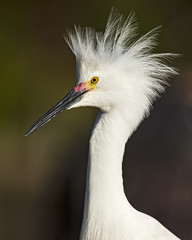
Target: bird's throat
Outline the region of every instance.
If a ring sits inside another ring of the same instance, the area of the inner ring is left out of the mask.
[[[86,236],[85,232],[94,231],[91,227],[99,224],[100,220],[101,219],[105,218],[105,222],[112,220],[122,206],[128,204],[127,200],[124,193],[122,175],[122,163],[125,145],[128,138],[131,133],[127,127],[127,122],[122,119],[118,112],[111,112],[109,113],[99,113],[92,134],[90,141],[89,158],[88,162],[87,175],[86,193],[85,197],[84,216],[82,228],[83,236]]]

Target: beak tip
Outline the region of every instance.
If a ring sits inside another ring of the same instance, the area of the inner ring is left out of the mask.
[[[31,132],[30,130],[26,132],[25,136],[28,136],[32,131]]]
[[[25,136],[28,136],[29,135],[37,129],[39,128],[32,126],[32,128],[31,128],[26,132]]]
[[[26,136],[28,136],[30,133],[27,132],[25,135]]]

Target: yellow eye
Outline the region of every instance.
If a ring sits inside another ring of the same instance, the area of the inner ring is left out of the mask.
[[[95,76],[91,78],[89,82],[92,84],[97,84],[99,80],[99,78]]]

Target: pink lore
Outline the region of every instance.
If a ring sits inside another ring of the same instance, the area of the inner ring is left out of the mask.
[[[75,86],[74,89],[75,92],[78,92],[84,89],[85,89],[85,88],[87,84],[88,83],[83,82],[85,83],[81,83]]]

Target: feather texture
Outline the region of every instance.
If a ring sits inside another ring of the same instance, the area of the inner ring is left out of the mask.
[[[109,16],[104,33],[95,31],[95,29],[90,27],[85,27],[75,26],[74,31],[69,32],[65,39],[72,51],[76,55],[77,65],[77,81],[81,81],[80,77],[82,73],[82,68],[87,68],[86,64],[89,65],[94,63],[94,66],[102,64],[105,62],[113,63],[124,66],[127,70],[127,75],[129,75],[129,70],[133,69],[138,76],[137,69],[139,69],[140,75],[146,90],[146,92],[151,102],[161,92],[162,92],[167,84],[167,79],[172,75],[177,74],[176,68],[170,67],[168,63],[171,59],[176,57],[178,54],[166,53],[152,53],[157,44],[157,38],[160,27],[154,29],[139,38],[138,37],[138,28],[136,18],[134,12],[131,12],[126,19],[119,13],[117,9],[113,8]]]
[[[95,89],[86,95],[75,107],[84,106],[94,106],[101,109],[95,124],[90,141],[88,169],[83,223],[82,226],[80,240],[87,240],[176,240],[177,238],[155,219],[134,209],[127,200],[123,190],[122,171],[122,165],[125,143],[142,120],[149,112],[150,107],[158,94],[164,90],[169,76],[177,73],[175,69],[165,63],[176,55],[175,54],[163,53],[153,53],[153,49],[157,46],[158,27],[139,38],[137,34],[137,25],[135,14],[131,12],[126,20],[116,9],[113,9],[109,16],[104,33],[96,32],[93,28],[76,26],[74,32],[68,33],[67,42],[76,57],[77,63],[77,84],[86,82],[94,76],[97,76],[99,80]]]

